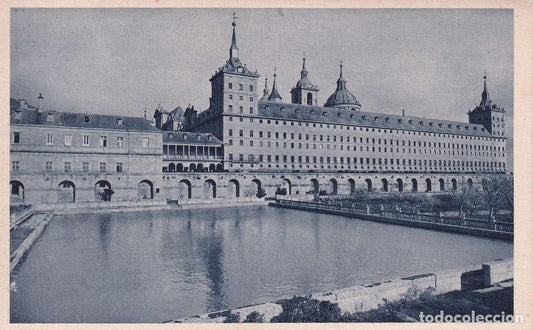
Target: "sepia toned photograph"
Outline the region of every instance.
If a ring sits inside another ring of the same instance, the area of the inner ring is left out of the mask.
[[[10,8],[9,155],[9,320],[10,324],[73,323],[495,323],[522,323],[531,316],[515,313],[514,263],[515,201],[514,182],[515,26],[513,9],[195,8],[20,8]]]

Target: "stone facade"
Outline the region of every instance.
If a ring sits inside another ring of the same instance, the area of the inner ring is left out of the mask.
[[[504,133],[504,109],[492,104],[485,81],[480,105],[469,113],[469,123],[361,111],[361,104],[347,88],[341,69],[336,89],[324,106],[318,106],[318,87],[311,82],[304,59],[300,79],[292,90],[292,104],[283,103],[277,90],[275,73],[271,93],[266,84],[261,100],[258,93],[258,73],[249,69],[239,58],[234,22],[229,58],[211,77],[210,109],[199,112],[189,105],[184,112],[180,106],[169,112],[158,106],[151,122],[144,118],[45,111],[21,101],[11,100],[11,198],[13,203],[21,202],[35,204],[109,201],[166,200],[200,201],[271,196],[281,193],[296,197],[325,192],[329,194],[348,194],[358,189],[382,192],[431,192],[461,189],[464,185],[476,185],[480,177],[488,173],[506,173],[506,139]]]

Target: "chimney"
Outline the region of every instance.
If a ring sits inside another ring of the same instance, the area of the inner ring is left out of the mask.
[[[38,102],[37,111],[40,112],[42,111],[42,100],[45,98],[41,95],[43,94],[41,92],[38,97],[36,98],[38,98]]]
[[[405,117],[405,109],[402,109],[402,117]]]

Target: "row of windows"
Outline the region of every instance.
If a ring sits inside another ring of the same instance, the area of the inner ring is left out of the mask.
[[[292,126],[318,127],[328,129],[337,129],[337,127],[342,130],[347,130],[360,131],[396,134],[402,134],[423,136],[436,137],[448,137],[460,139],[491,141],[496,141],[498,140],[490,137],[484,137],[465,135],[460,135],[441,133],[436,133],[415,131],[391,129],[386,129],[367,127],[362,127],[343,125],[315,123],[287,121],[281,121],[282,125],[287,125],[288,123]],[[273,124],[277,125],[281,124],[279,120],[259,119],[259,123]],[[228,121],[233,121],[233,116],[228,116]],[[244,122],[244,117],[238,117],[240,122]],[[254,123],[254,118],[249,118],[250,123]]]
[[[73,138],[72,134],[64,134],[64,146],[71,146],[72,144]],[[21,132],[13,132],[13,136],[12,141],[13,144],[19,144],[21,141]],[[81,140],[83,146],[91,146],[91,137],[88,135],[83,135]],[[102,147],[108,147],[108,136],[102,135],[99,139],[99,145]],[[46,138],[46,145],[54,145],[54,133],[47,133]],[[124,146],[124,137],[120,136],[117,136],[115,142],[116,147],[123,148]],[[147,149],[150,145],[149,138],[145,136],[142,140],[142,146]]]
[[[244,85],[240,83],[238,85],[238,90],[244,90]],[[228,89],[233,89],[233,84],[234,83],[230,82],[228,84]],[[254,87],[253,85],[249,85],[249,91],[252,92],[254,91]]]
[[[396,147],[396,153],[402,153],[446,155],[459,156],[501,157],[505,157],[505,153],[496,152],[452,150],[440,149],[431,149],[401,148]],[[320,144],[312,143],[314,144],[305,143],[305,149],[322,150],[336,150],[357,151],[357,146],[350,147],[350,145],[326,144],[324,149],[324,144]],[[270,141],[266,141],[266,147],[271,149],[272,147],[279,148],[281,147],[286,149],[290,147],[292,149],[302,149],[304,144],[300,143],[296,144],[294,142],[288,143],[275,141],[274,143]],[[367,152],[389,152],[393,153],[395,152],[393,147],[384,147],[366,146],[366,153]],[[254,147],[254,140],[248,140],[248,147]],[[265,147],[264,141],[260,140],[259,143],[259,147],[261,148]],[[233,146],[233,139],[228,139],[228,145]],[[244,147],[244,140],[239,140],[239,146]],[[361,145],[358,151],[364,152],[365,148]]]
[[[50,172],[54,170],[53,166],[53,162],[49,161],[45,161],[44,168],[46,172]],[[72,162],[64,162],[62,170],[65,172],[72,172]],[[90,172],[90,162],[82,162],[81,167],[81,172]],[[12,171],[16,172],[20,171],[20,161],[12,161]],[[107,162],[99,162],[99,172],[103,173],[107,172]],[[122,173],[124,170],[123,163],[117,161],[115,169],[117,173]]]
[[[418,147],[453,148],[488,151],[504,151],[504,147],[496,146],[490,146],[474,144],[460,144],[439,142],[415,141],[407,140],[407,145],[416,147],[418,142]],[[337,140],[341,142],[349,142],[351,140],[355,143],[365,143],[365,139],[361,136],[358,140],[355,136],[350,140],[350,136],[345,137],[341,135],[338,140],[337,136],[298,133],[290,133],[290,139],[294,141],[296,137],[300,140],[310,141],[312,137],[312,141],[317,141],[337,142]],[[366,140],[366,144],[380,144],[387,145],[387,144],[399,146],[399,145],[406,146],[406,140],[399,140],[375,138],[371,139],[367,137]],[[270,139],[273,135],[275,139],[280,139],[281,136],[284,139],[288,139],[289,135],[287,132],[274,132],[266,131],[266,138]],[[233,129],[228,129],[228,136],[233,137],[234,135]],[[265,138],[265,135],[263,131],[258,131],[259,138]],[[254,138],[254,131],[249,129],[249,137]],[[239,130],[239,137],[244,137],[244,130]]]
[[[280,163],[280,159],[282,163],[290,163],[337,164],[341,164],[380,165],[424,166],[445,166],[452,167],[456,166],[479,167],[505,167],[505,162],[471,161],[440,160],[416,159],[390,159],[386,158],[342,157],[305,156],[270,155],[256,155],[251,154],[247,155],[247,162],[263,162],[272,163],[270,162]],[[233,154],[228,154],[228,160],[243,162],[245,159],[244,154],[239,154],[238,159],[234,159]]]
[[[241,94],[239,97],[240,102],[241,101],[245,100],[244,99],[244,98]],[[233,96],[234,95],[230,94],[228,96],[230,100],[233,100]],[[253,102],[254,98],[250,96],[249,99],[250,102]]]

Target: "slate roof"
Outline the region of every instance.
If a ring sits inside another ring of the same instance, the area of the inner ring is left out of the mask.
[[[371,127],[389,129],[397,129],[447,134],[468,135],[484,137],[491,137],[492,135],[480,124],[474,124],[436,119],[431,119],[418,117],[394,115],[382,113],[375,113],[356,110],[352,110],[293,104],[260,101],[258,102],[259,110],[258,112],[261,117],[284,120],[295,120],[311,122],[327,123],[343,125],[354,125],[362,127]]]
[[[216,146],[221,146],[223,143],[213,135],[210,133],[203,133],[189,132],[176,131],[172,132],[163,132],[163,143],[195,144],[211,145]]]
[[[111,129],[135,131],[149,131],[156,132],[160,130],[151,125],[151,123],[142,117],[132,117],[108,115],[64,112],[45,110],[41,112],[34,110],[24,110],[14,111],[10,115],[10,120],[11,124],[37,125],[41,126],[78,128],[101,129]]]

